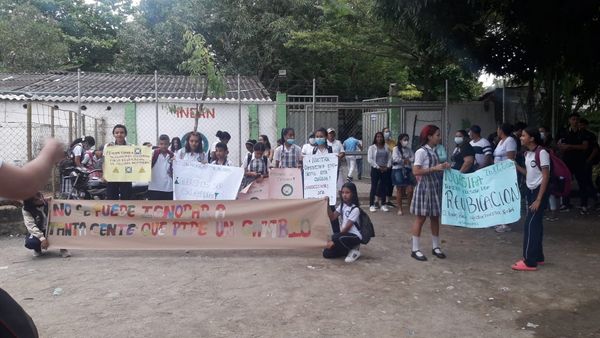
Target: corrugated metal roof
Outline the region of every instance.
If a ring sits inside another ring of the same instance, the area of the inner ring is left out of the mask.
[[[65,102],[77,102],[77,90],[78,86],[77,73],[71,72],[58,74],[28,74],[0,73],[0,99],[9,100],[31,100]],[[82,72],[80,78],[81,102],[143,102],[154,101],[155,91],[154,75],[96,73]],[[201,96],[202,88],[200,83],[196,83],[192,77],[180,75],[158,75],[158,100],[193,100],[197,96]],[[257,77],[253,76],[240,76],[240,94],[242,101],[271,101],[269,94]],[[226,93],[222,96],[207,98],[207,101],[238,101],[237,76],[225,76]]]

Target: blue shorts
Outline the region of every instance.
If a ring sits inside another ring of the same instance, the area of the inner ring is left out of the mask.
[[[412,173],[412,168],[402,168],[400,169],[392,169],[392,181],[393,185],[399,187],[414,186],[416,185],[416,181],[415,177]]]

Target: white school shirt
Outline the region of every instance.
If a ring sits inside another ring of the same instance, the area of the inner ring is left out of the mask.
[[[84,150],[83,146],[80,144],[79,144],[74,147],[72,152],[74,157],[80,156],[81,158],[81,160],[83,160]]]
[[[217,160],[210,161],[212,162],[210,164],[216,165],[231,166],[232,166],[232,164],[227,158],[224,164],[219,164],[218,165]]]
[[[419,166],[422,168],[429,168],[430,165],[429,158],[427,151],[421,147],[415,152],[415,156],[413,165],[415,166]],[[431,148],[427,143],[424,147],[427,148],[433,152],[434,152],[433,148]]]
[[[174,159],[177,160],[195,160],[206,164],[207,162],[207,157],[205,153],[187,153],[185,149],[186,148],[182,148],[177,151]]]
[[[507,154],[509,152],[516,152],[517,148],[517,146],[516,142],[514,138],[509,136],[505,139],[500,141],[493,153],[494,155],[494,163],[497,163],[505,160],[508,159]]]
[[[312,145],[308,143],[306,144],[304,144],[301,151],[303,157],[304,156],[312,155],[313,145]]]
[[[343,144],[337,139],[332,142],[331,143],[328,139],[327,141],[327,145],[331,147],[332,147],[332,153],[338,154],[341,153],[345,153],[345,151],[343,147]]]
[[[344,228],[348,221],[351,221],[353,224],[348,233],[356,234],[355,235],[362,239],[362,235],[356,226],[354,222],[359,223],[360,211],[358,207],[354,207],[354,203],[350,206],[343,203],[338,206],[336,210],[340,215],[341,218],[340,229]]]
[[[148,186],[148,190],[166,192],[173,192],[173,180],[171,176],[169,176],[168,172],[170,168],[169,154],[161,154],[159,153],[155,164],[152,168],[151,175],[151,180]]]
[[[525,162],[527,174],[526,177],[526,184],[529,189],[533,190],[537,188],[541,185],[543,176],[541,169],[537,164],[535,160],[535,151],[527,151],[525,155]],[[541,167],[550,167],[550,156],[548,152],[544,149],[540,150],[539,158]]]

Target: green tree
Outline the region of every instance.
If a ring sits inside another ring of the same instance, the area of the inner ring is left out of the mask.
[[[200,98],[200,104],[196,111],[202,111],[204,102],[209,96],[216,97],[225,94],[225,85],[223,76],[218,68],[213,54],[207,46],[206,41],[202,35],[191,31],[186,31],[184,35],[185,46],[184,53],[190,57],[179,66],[182,70],[188,72],[196,81],[202,89],[202,94]],[[197,131],[198,125],[199,115],[195,116],[194,131]]]
[[[7,1],[0,3],[0,69],[13,72],[30,71],[40,72],[59,69],[69,62],[68,46],[56,21],[43,15],[37,8],[28,4],[19,4]]]

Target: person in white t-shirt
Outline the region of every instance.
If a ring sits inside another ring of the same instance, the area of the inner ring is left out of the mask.
[[[173,191],[172,162],[174,155],[169,149],[170,141],[169,136],[164,134],[159,136],[159,147],[153,151],[152,162],[151,180],[148,187],[148,200],[173,200]]]
[[[537,270],[537,266],[544,263],[545,259],[543,252],[542,242],[543,232],[543,217],[544,211],[548,203],[548,185],[550,178],[550,156],[547,150],[543,149],[540,145],[542,142],[539,131],[535,128],[525,128],[520,136],[521,144],[526,148],[525,161],[525,167],[517,166],[517,170],[526,177],[526,185],[527,213],[524,225],[523,259],[518,261],[512,265],[512,269],[522,271],[533,271]]]
[[[356,261],[360,256],[359,248],[362,238],[362,236],[356,224],[360,225],[359,221],[360,211],[360,206],[356,187],[353,183],[349,182],[343,185],[341,191],[341,203],[334,212],[328,208],[328,214],[331,221],[337,220],[341,217],[340,231],[333,234],[331,238],[323,252],[324,258],[335,258],[346,255],[345,262],[350,263]]]
[[[312,155],[313,149],[316,145],[315,140],[315,134],[313,133],[311,133],[308,138],[308,143],[307,143],[302,146],[301,152],[303,157],[307,156]]]
[[[332,153],[337,154],[338,158],[337,188],[339,192],[344,182],[343,176],[341,174],[341,161],[345,156],[345,151],[343,145],[340,141],[336,139],[336,131],[332,128],[327,128],[327,145],[332,148]]]
[[[512,135],[512,127],[509,123],[505,123],[498,127],[497,131],[499,139],[498,145],[496,147],[494,151],[494,164],[508,159],[515,160],[516,156],[517,148],[517,144],[515,139]]]
[[[513,128],[511,124],[505,123],[497,128],[497,132],[499,141],[494,151],[494,164],[506,160],[515,160],[517,151],[517,144],[514,137],[510,135],[512,135]],[[495,232],[501,233],[511,231],[511,226],[504,224],[502,224],[495,227]]]
[[[231,136],[227,131],[223,131],[219,130],[216,134],[215,136],[220,140],[213,142],[209,150],[208,161],[212,162],[215,158],[216,145],[219,143],[223,143],[227,144],[230,140]]]
[[[210,164],[217,165],[228,166],[232,166],[232,164],[228,159],[227,157],[229,153],[228,150],[227,144],[223,143],[219,143],[218,142],[215,148],[214,159]]]

